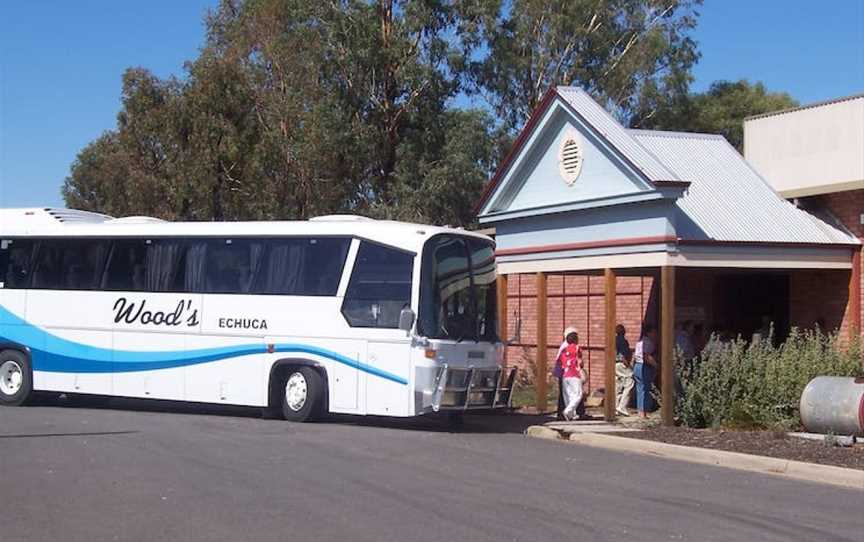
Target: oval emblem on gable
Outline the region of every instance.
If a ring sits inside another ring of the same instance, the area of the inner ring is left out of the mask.
[[[558,155],[558,159],[559,171],[563,179],[567,184],[572,186],[578,178],[581,172],[583,160],[583,149],[580,134],[571,128],[565,135],[561,142]]]

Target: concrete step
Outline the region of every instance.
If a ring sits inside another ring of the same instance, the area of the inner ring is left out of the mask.
[[[576,433],[612,433],[638,431],[638,428],[627,427],[599,420],[583,420],[579,421],[556,421],[548,422],[543,426],[565,435]]]

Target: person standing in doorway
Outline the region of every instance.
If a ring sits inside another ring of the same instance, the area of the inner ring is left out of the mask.
[[[649,412],[654,410],[653,406],[652,387],[655,377],[657,364],[656,353],[657,338],[655,325],[649,323],[644,326],[641,339],[637,343],[634,355],[634,365],[633,374],[636,386],[637,409],[640,417],[646,418]]]
[[[566,336],[566,343],[559,357],[562,369],[563,387],[566,405],[563,411],[563,417],[567,420],[573,420],[577,415],[577,410],[583,398],[583,378],[581,349],[578,343],[578,334],[575,330]]]
[[[632,362],[632,351],[626,337],[626,331],[623,325],[619,324],[616,327],[616,361],[615,368],[618,396],[616,410],[621,416],[629,416],[628,407],[633,393],[634,385]]]
[[[689,320],[681,323],[676,332],[675,341],[676,349],[679,351],[682,361],[689,362],[696,354],[693,337],[693,324]]]

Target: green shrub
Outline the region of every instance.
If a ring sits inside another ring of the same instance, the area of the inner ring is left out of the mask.
[[[791,429],[800,425],[798,406],[802,390],[812,378],[822,375],[839,376],[856,376],[862,372],[860,345],[856,342],[847,346],[840,346],[837,336],[793,329],[786,342],[775,348],[770,337],[750,343],[740,338],[730,342],[721,342],[713,336],[699,360],[691,362],[677,362],[676,368],[683,396],[676,402],[676,414],[684,424],[691,427],[766,428]]]

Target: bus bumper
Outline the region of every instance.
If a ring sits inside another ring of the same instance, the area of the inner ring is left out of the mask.
[[[490,410],[497,409],[510,408],[517,368],[490,367],[486,368],[455,368],[444,364],[438,370],[436,377],[432,400],[432,408],[433,412],[446,411]]]

